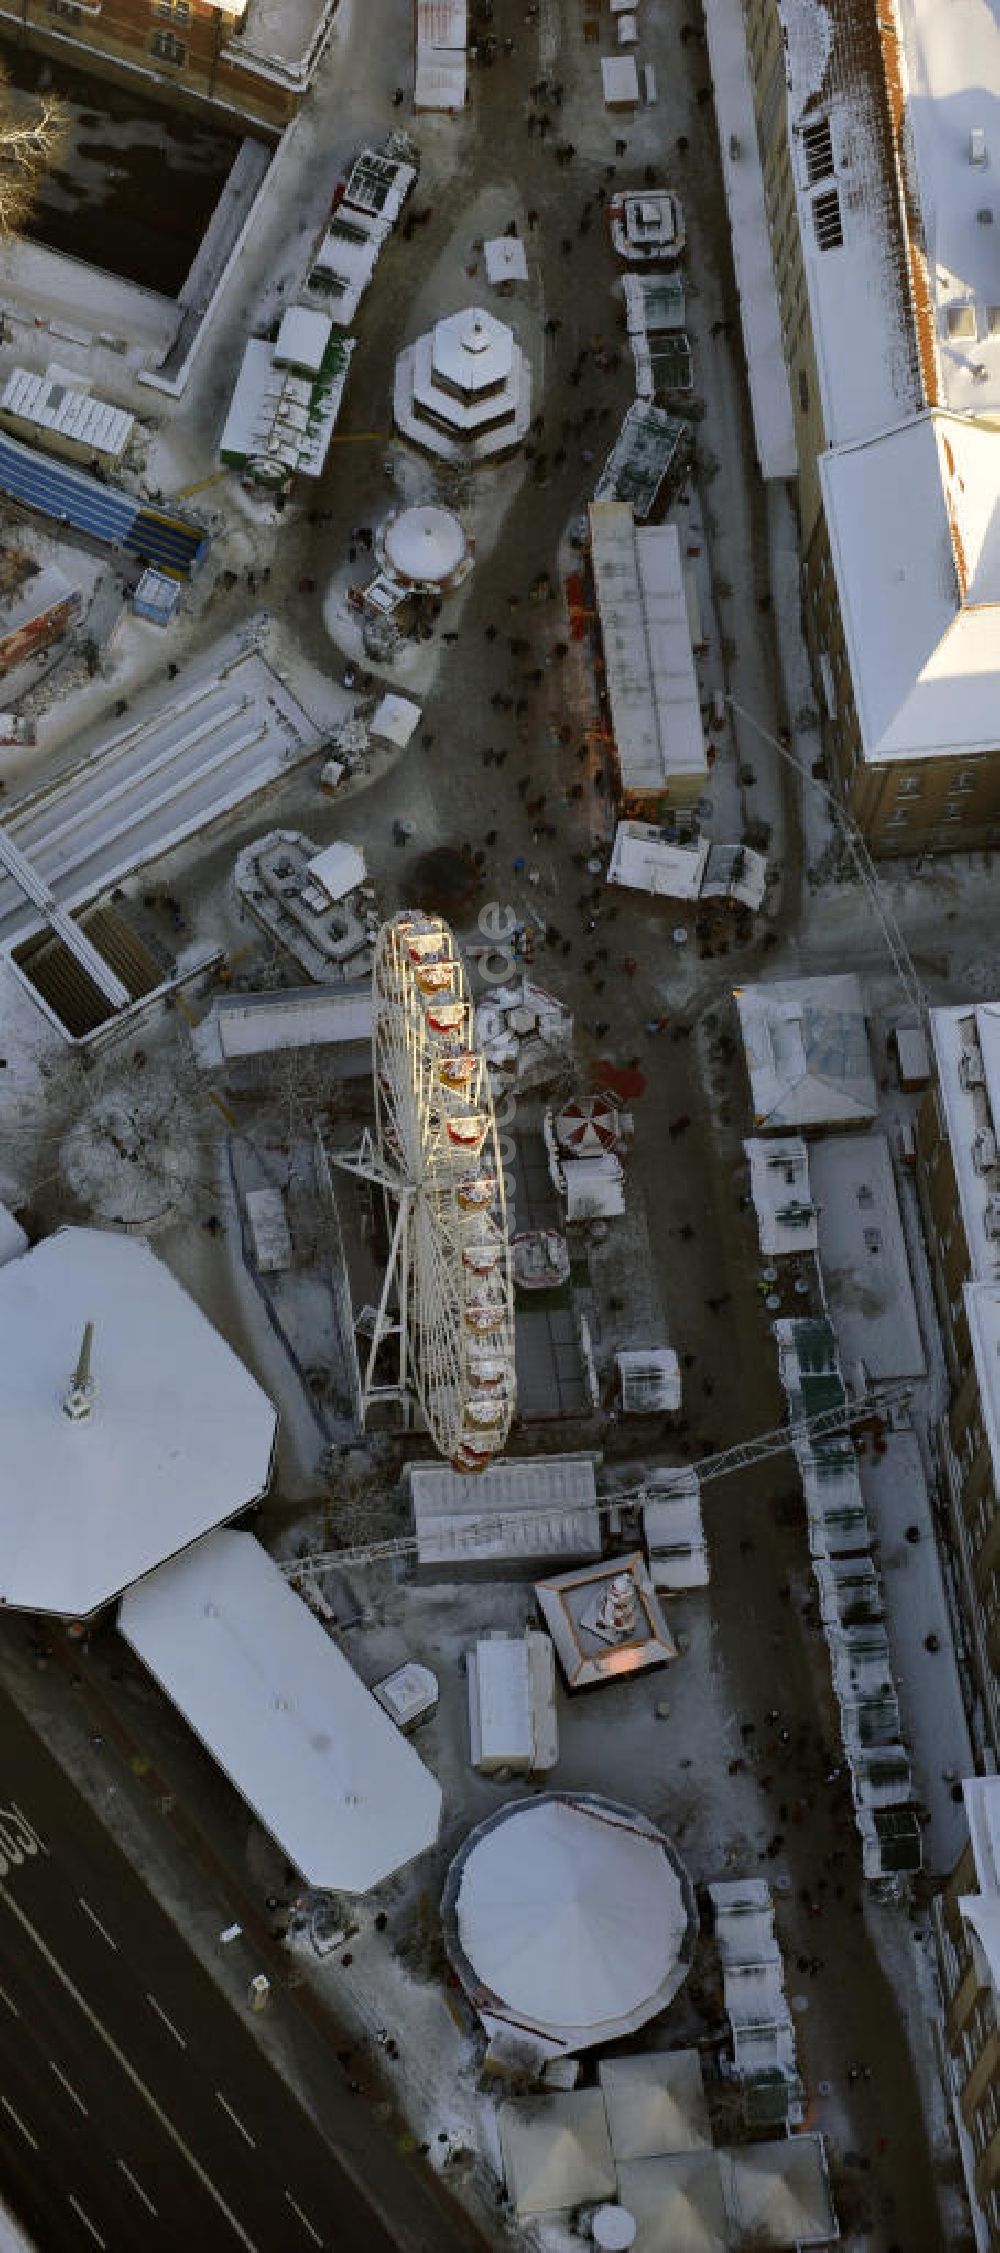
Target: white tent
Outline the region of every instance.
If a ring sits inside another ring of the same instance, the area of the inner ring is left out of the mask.
[[[616,2162],[626,2162],[663,2154],[711,2148],[712,2138],[699,2054],[693,2049],[616,2056],[599,2060],[598,2073]]]
[[[119,1608],[120,1630],[309,1885],[352,1893],[364,1893],[436,1841],[441,1805],[440,1786],[260,1545],[248,1533],[217,1532],[128,1591]]]
[[[143,1239],[100,1230],[68,1228],[0,1267],[0,1414],[4,1461],[0,1506],[0,1602],[12,1607],[83,1619],[133,1581],[261,1497],[268,1484],[276,1424],[275,1410],[258,1384]],[[93,1325],[89,1408],[80,1418],[64,1413],[64,1402],[89,1322]]]
[[[621,1217],[625,1210],[623,1173],[620,1161],[614,1152],[608,1151],[600,1155],[579,1159],[565,1159],[562,1164],[566,1203],[566,1219],[568,1223],[592,1219]]]
[[[614,2038],[662,2011],[686,1976],[694,1919],[691,1885],[669,1842],[643,1815],[594,1797],[551,1795],[508,1805],[471,1835],[449,1871],[443,1905],[445,1929],[459,1970],[487,2024],[502,2022],[539,2033],[554,2049],[575,2050]]]
[[[331,901],[338,902],[365,881],[366,865],[363,851],[344,840],[335,840],[312,857],[307,866],[307,876],[320,885]]]
[[[616,2177],[601,2091],[593,2089],[568,2092],[499,2107],[499,2129],[506,2187],[519,2221],[615,2195]]]
[[[639,2225],[635,2253],[729,2253],[732,2241],[722,2186],[722,2154],[710,2149],[648,2158],[622,2164],[618,2168],[619,2197]]]
[[[401,749],[408,744],[419,722],[421,707],[411,699],[388,692],[380,701],[371,720],[370,726],[372,737],[390,742]]]
[[[506,235],[486,240],[484,244],[484,255],[487,281],[494,287],[515,281],[528,281],[527,261],[524,243],[519,237]]]
[[[869,1124],[877,1110],[877,1097],[860,982],[852,972],[745,986],[735,990],[756,1126],[768,1132]]]
[[[822,2138],[816,2134],[800,2134],[773,2142],[743,2146],[722,2155],[726,2199],[738,2241],[799,2250],[809,2246],[829,2244],[839,2233],[829,2188]]]

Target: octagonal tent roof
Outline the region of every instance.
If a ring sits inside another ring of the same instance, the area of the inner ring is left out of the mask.
[[[460,520],[450,511],[432,503],[404,509],[386,528],[384,538],[386,556],[393,569],[406,579],[417,584],[435,585],[444,583],[461,567],[467,551],[466,535]]]
[[[433,372],[467,395],[479,394],[510,380],[514,359],[514,340],[512,330],[487,310],[470,308],[438,321],[433,332]]]
[[[461,1976],[485,2022],[531,2030],[553,2049],[573,2050],[616,2039],[664,2009],[687,1975],[696,1919],[691,1883],[669,1840],[642,1814],[591,1795],[547,1795],[506,1807],[471,1834],[449,1870],[442,1907],[446,1941]]]
[[[0,1270],[0,1428],[3,1432],[4,1477],[0,1500],[0,1603],[66,1617],[86,1617],[146,1572],[258,1498],[267,1487],[277,1417],[268,1397],[143,1239],[97,1230],[65,1228]],[[74,1422],[63,1407],[88,1322],[93,1325],[90,1411]]]

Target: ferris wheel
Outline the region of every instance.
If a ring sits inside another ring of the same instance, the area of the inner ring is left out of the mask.
[[[386,1272],[373,1322],[361,1390],[364,1413],[376,1400],[417,1398],[433,1442],[458,1470],[481,1472],[504,1446],[515,1407],[514,1317],[503,1180],[487,1066],[474,1044],[474,1009],[452,932],[439,917],[406,910],[380,928],[373,970],[373,1065],[376,1123],[354,1154],[337,1156],[338,1165],[382,1187],[394,1216]],[[394,1378],[386,1381],[385,1348],[394,1356]]]

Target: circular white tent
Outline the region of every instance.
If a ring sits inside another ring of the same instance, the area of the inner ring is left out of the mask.
[[[487,2026],[504,2024],[533,2032],[552,2050],[574,2050],[617,2038],[663,2010],[686,1976],[696,1924],[692,1885],[670,1842],[644,1815],[591,1795],[549,1795],[507,1806],[472,1833],[450,1867],[442,1907],[446,1943],[456,1968]]]
[[[462,572],[468,556],[469,544],[461,521],[449,510],[435,504],[423,504],[404,509],[386,525],[383,540],[386,559],[397,578],[409,585],[447,589]]]

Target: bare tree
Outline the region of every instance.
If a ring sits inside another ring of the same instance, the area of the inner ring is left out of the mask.
[[[33,207],[42,178],[55,166],[64,151],[68,133],[68,118],[64,103],[51,92],[23,99],[12,89],[8,71],[0,64],[0,241],[21,233]]]

